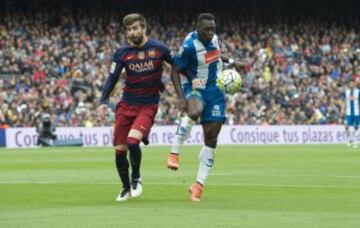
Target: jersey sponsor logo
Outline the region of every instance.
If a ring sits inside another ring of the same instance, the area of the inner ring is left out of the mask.
[[[116,62],[112,62],[110,68],[110,73],[114,73],[116,68]]]
[[[205,63],[207,64],[210,64],[219,60],[220,56],[220,54],[219,50],[215,49],[217,50],[210,51],[208,52],[204,55],[205,59]]]
[[[138,63],[133,63],[129,64],[129,69],[138,73],[147,71],[151,71],[155,69],[154,64],[152,60],[149,60],[149,61]]]
[[[347,98],[350,100],[355,100],[355,96],[351,95]]]
[[[145,58],[145,52],[141,51],[139,52],[138,53],[138,57],[141,61],[142,60]]]
[[[147,130],[147,128],[146,128],[142,125],[140,125],[140,128],[144,130]]]

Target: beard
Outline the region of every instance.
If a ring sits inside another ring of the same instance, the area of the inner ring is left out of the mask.
[[[142,35],[140,36],[134,36],[130,37],[131,44],[132,43],[136,45],[140,45],[141,44],[143,40],[143,36]]]

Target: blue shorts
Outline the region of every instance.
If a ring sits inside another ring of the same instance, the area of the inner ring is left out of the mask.
[[[358,116],[346,115],[345,120],[345,125],[349,126],[358,127],[359,125],[360,120],[360,116]]]
[[[187,89],[185,86],[184,90],[184,94],[186,99],[188,99],[195,96],[197,99],[201,100],[204,106],[204,109],[201,115],[201,123],[208,122],[212,121],[225,122],[226,118],[225,116],[226,102],[225,97],[222,91],[216,87],[210,90],[192,90],[192,89],[188,87]]]

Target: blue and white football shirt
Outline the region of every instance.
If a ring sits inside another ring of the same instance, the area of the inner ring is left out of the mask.
[[[359,93],[360,95],[360,91],[358,88],[354,88],[352,89],[346,89],[345,93],[346,111],[346,115],[349,116],[359,116],[360,114],[360,98]]]
[[[191,80],[196,78],[204,80],[205,84],[199,89],[212,89],[216,87],[216,82],[217,76],[222,69],[222,64],[220,54],[219,41],[217,35],[214,35],[211,41],[207,43],[204,43],[199,40],[197,32],[192,32],[187,35],[184,41],[182,46],[177,54],[174,58],[174,64],[180,69],[185,70],[188,81],[183,87],[191,86]]]

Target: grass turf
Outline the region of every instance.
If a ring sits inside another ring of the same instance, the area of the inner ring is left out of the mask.
[[[183,147],[180,170],[175,172],[165,169],[165,162],[169,147],[143,147],[142,175],[144,192],[140,198],[119,203],[114,200],[120,189],[120,184],[116,173],[112,148],[51,148],[12,150],[8,149],[0,149],[0,227],[116,227],[343,227],[358,227],[360,223],[360,151],[346,148],[342,145],[325,145],[321,146],[219,146],[213,170],[208,179],[202,203],[189,203],[187,188],[194,181],[197,171],[199,146]]]

